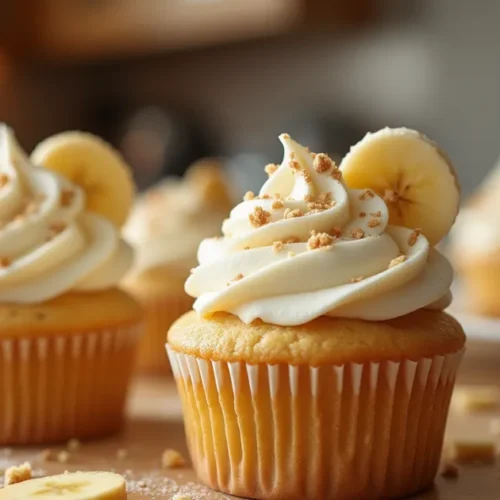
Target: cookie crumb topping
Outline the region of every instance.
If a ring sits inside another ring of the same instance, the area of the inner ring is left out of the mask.
[[[356,228],[352,230],[351,233],[352,238],[356,239],[360,239],[364,238],[365,234],[362,228]]]
[[[267,224],[270,222],[271,214],[263,209],[262,207],[256,205],[253,212],[249,216],[250,223],[252,227],[257,228]]]
[[[421,229],[415,229],[410,235],[408,241],[408,245],[410,246],[414,246],[416,243],[421,233]]]
[[[367,225],[368,225],[369,228],[374,228],[380,225],[381,224],[380,220],[376,219],[377,218],[373,218],[369,220]]]
[[[408,258],[404,255],[401,255],[391,260],[389,264],[388,269],[390,269],[406,261],[407,259]]]
[[[250,201],[254,199],[255,199],[255,194],[251,191],[247,191],[244,196],[244,201]]]
[[[314,250],[322,248],[326,248],[331,246],[335,238],[331,235],[327,233],[317,233],[313,230],[309,239],[308,238],[307,246],[308,250]]]
[[[313,163],[314,169],[315,167],[316,172],[320,173],[324,173],[329,171],[334,165],[334,163],[331,158],[327,155],[323,153],[320,153],[315,156]]]
[[[270,176],[275,173],[279,166],[276,164],[272,163],[265,165],[265,172]]]
[[[283,208],[284,204],[283,201],[279,200],[275,200],[272,204],[272,209],[276,209],[275,210]]]
[[[6,469],[4,475],[4,486],[8,486],[32,479],[32,468],[30,462],[25,462],[22,464],[17,466],[13,466]]]
[[[284,246],[284,243],[280,241],[275,241],[272,246],[273,252],[277,253],[283,250]]]

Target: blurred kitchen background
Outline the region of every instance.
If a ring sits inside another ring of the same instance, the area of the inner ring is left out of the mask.
[[[133,166],[142,188],[166,174],[181,174],[189,163],[202,156],[228,157],[228,167],[242,187],[256,189],[262,180],[264,163],[281,160],[281,149],[276,136],[285,130],[314,149],[340,156],[369,130],[402,124],[423,130],[447,150],[457,166],[465,194],[469,194],[491,168],[500,152],[500,29],[500,2],[455,0],[69,0],[2,0],[0,20],[0,120],[11,124],[28,150],[44,137],[65,129],[85,129],[101,135],[120,147]]]

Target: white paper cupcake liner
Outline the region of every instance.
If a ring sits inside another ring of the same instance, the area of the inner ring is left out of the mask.
[[[133,362],[135,348],[141,329],[140,325],[81,333],[56,334],[44,337],[3,338],[0,342],[0,444],[24,444],[90,437],[108,433],[115,429],[121,422],[127,387]]]
[[[167,350],[183,403],[188,443],[194,467],[201,479],[211,487],[234,495],[271,499],[294,499],[375,498],[407,495],[431,485],[438,468],[448,410],[456,373],[464,351],[417,361],[386,362],[317,367],[284,365],[252,365],[242,362],[209,361],[176,352],[167,345]]]

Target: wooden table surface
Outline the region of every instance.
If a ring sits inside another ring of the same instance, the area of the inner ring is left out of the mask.
[[[185,494],[193,500],[205,500],[235,498],[212,491],[199,484],[191,467],[167,470],[161,468],[161,454],[165,448],[174,448],[187,456],[181,414],[181,407],[175,391],[175,385],[171,379],[148,379],[140,378],[135,381],[132,389],[129,407],[129,421],[122,434],[99,442],[83,443],[78,451],[71,453],[67,463],[61,464],[56,461],[44,461],[41,456],[41,449],[28,448],[0,449],[0,469],[29,460],[37,475],[41,475],[80,470],[111,470],[123,473],[127,480],[130,500],[147,499],[170,499],[177,493]],[[472,499],[487,500],[500,499],[500,459],[497,464],[461,466],[458,479],[452,480],[438,477],[432,490],[415,497],[419,499],[460,500]],[[494,439],[489,428],[490,420],[500,417],[500,410],[470,414],[452,407],[447,433],[447,443],[459,436],[481,439]],[[128,457],[119,459],[116,454],[119,449],[126,450]],[[64,449],[53,447],[54,452]]]

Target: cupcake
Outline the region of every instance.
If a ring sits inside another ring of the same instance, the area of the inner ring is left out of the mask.
[[[124,404],[142,315],[138,302],[116,287],[132,263],[133,251],[120,236],[119,225],[124,222],[133,196],[133,188],[129,175],[117,153],[94,136],[76,132],[61,134],[45,141],[37,147],[30,160],[18,145],[11,129],[0,125],[0,391],[2,398],[0,409],[0,445],[26,444],[98,437],[115,431],[122,425]]]
[[[486,179],[462,210],[452,233],[450,249],[451,256],[458,270],[463,294],[463,305],[471,312],[492,316],[500,316],[500,303],[498,299],[500,292],[500,225],[497,215],[497,211],[500,206],[499,196],[500,186],[500,167],[497,167]]]
[[[458,210],[459,190],[449,160],[425,137],[409,129],[385,129],[367,136],[346,155],[339,169],[326,154],[313,154],[284,134],[280,138],[285,150],[283,163],[266,167],[270,177],[257,196],[249,192],[223,224],[223,238],[204,240],[199,249],[199,265],[186,282],[186,291],[196,299],[193,310],[178,320],[169,330],[167,348],[183,404],[187,439],[193,465],[201,480],[213,488],[237,496],[266,499],[298,499],[373,498],[406,496],[431,486],[439,463],[447,414],[457,369],[466,341],[461,326],[442,310],[449,304],[452,266],[433,246],[449,231]]]
[[[138,359],[138,369],[143,372],[160,374],[171,372],[164,351],[165,335],[174,320],[192,308],[193,300],[184,292],[184,282],[197,261],[196,256],[198,247],[202,239],[220,234],[220,226],[231,205],[229,192],[222,175],[221,167],[213,160],[206,159],[194,164],[187,172],[184,179],[169,178],[142,195],[136,204],[124,233],[128,241],[135,247],[137,254],[135,265],[125,280],[124,287],[140,301],[145,311],[146,332],[140,343]]]

